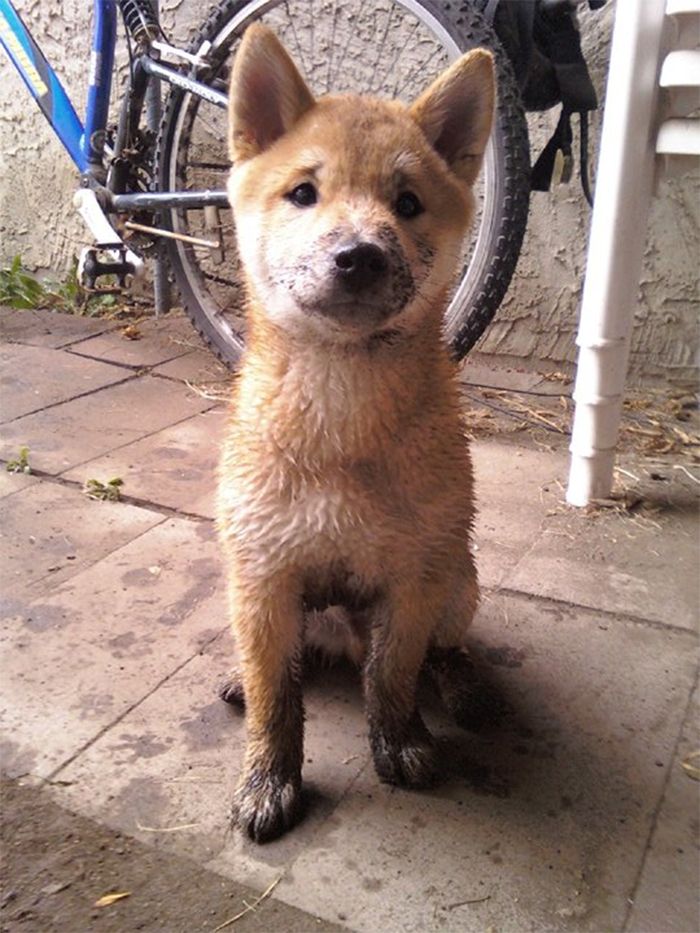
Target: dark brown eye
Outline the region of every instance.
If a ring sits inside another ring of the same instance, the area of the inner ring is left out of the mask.
[[[416,195],[409,191],[404,191],[399,194],[396,201],[395,208],[396,213],[401,217],[405,219],[410,219],[415,217],[422,213],[424,209],[420,201]]]
[[[314,205],[318,199],[318,195],[315,187],[310,183],[306,182],[299,185],[286,195],[286,198],[297,207],[308,207]]]

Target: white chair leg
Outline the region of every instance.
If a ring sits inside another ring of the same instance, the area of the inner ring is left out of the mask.
[[[579,354],[574,396],[576,405],[571,444],[571,464],[566,500],[572,505],[585,506],[592,499],[608,496],[611,490],[615,447],[617,440],[633,318],[647,229],[647,219],[653,184],[659,71],[666,0],[621,0],[616,8],[597,180],[578,337]]]

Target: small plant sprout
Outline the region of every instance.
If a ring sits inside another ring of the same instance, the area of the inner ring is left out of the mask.
[[[119,501],[121,498],[121,488],[123,485],[123,479],[116,477],[105,483],[96,479],[88,479],[84,486],[83,491],[89,498],[104,501]]]
[[[18,473],[31,474],[31,468],[29,462],[29,449],[26,445],[19,448],[19,453],[17,458],[9,461],[6,465],[6,470],[11,473]]]
[[[0,269],[0,303],[15,309],[27,309],[44,306],[46,299],[46,289],[32,274],[23,268],[20,256],[15,256],[10,265]]]

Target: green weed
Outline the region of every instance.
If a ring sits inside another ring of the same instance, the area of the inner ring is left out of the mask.
[[[108,501],[119,501],[121,498],[121,488],[124,484],[122,478],[116,477],[104,483],[96,479],[88,479],[84,486],[83,491],[89,498],[97,500]]]
[[[31,468],[29,462],[29,449],[26,445],[19,448],[19,453],[17,458],[9,461],[6,465],[6,471],[13,473],[18,473],[31,474]]]
[[[35,277],[22,268],[20,256],[15,256],[10,266],[0,269],[0,303],[16,309],[27,309],[41,307],[45,307],[46,295],[46,289]]]
[[[50,309],[67,313],[83,315],[98,315],[104,311],[116,307],[119,297],[114,294],[92,295],[85,291],[80,284],[78,277],[78,260],[74,257],[64,279],[60,281],[47,280],[43,282],[23,267],[21,257],[16,255],[10,265],[0,269],[0,304],[15,309]]]

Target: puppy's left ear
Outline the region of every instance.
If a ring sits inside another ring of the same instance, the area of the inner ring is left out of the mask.
[[[229,103],[229,150],[232,161],[244,161],[264,151],[293,126],[305,111],[314,104],[314,99],[292,60],[273,32],[265,26],[255,23],[247,28],[235,57],[231,79]]]
[[[469,185],[474,183],[478,175],[492,126],[495,102],[495,79],[492,53],[484,49],[476,49],[466,53],[437,78],[410,108],[410,112],[428,140],[458,177]]]

